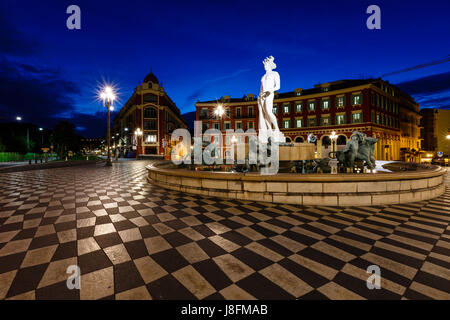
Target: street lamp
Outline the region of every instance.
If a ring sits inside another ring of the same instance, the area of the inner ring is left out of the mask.
[[[220,104],[219,104],[214,111],[214,114],[220,118],[222,117],[225,112],[225,110],[224,110],[222,105]]]
[[[41,127],[40,126],[39,130],[41,133],[41,147],[43,147],[43,128]]]
[[[110,121],[110,113],[113,109],[112,104],[116,98],[116,94],[111,86],[106,85],[102,89],[100,93],[100,98],[107,109],[107,157],[106,166],[112,166],[110,151],[111,143]]]
[[[137,146],[136,151],[136,159],[138,155],[137,149],[139,148],[139,140],[138,140],[143,134],[143,133],[140,128],[137,128],[134,133],[136,137],[136,142]]]
[[[335,131],[334,130],[331,134],[330,139],[331,137],[333,149],[332,151],[333,151],[332,155],[333,153],[333,158],[336,158],[335,151],[335,147],[337,136]]]
[[[29,134],[29,128],[27,125],[27,152],[31,151],[28,149],[30,149]],[[22,121],[22,117],[20,116],[16,116],[16,120],[18,121]]]

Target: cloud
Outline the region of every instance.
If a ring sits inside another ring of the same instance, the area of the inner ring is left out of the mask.
[[[62,74],[56,69],[41,69],[31,65],[15,62],[8,59],[4,58],[0,60],[0,95],[2,98],[0,101],[0,110],[5,114],[12,116],[19,114],[26,116],[27,120],[41,120],[45,117],[56,117],[65,112],[73,110],[73,96],[80,93],[78,86],[64,78]]]
[[[204,93],[208,91],[208,87],[209,88],[215,83],[222,82],[226,80],[232,79],[239,76],[241,74],[252,70],[247,68],[245,69],[239,69],[234,72],[233,73],[217,77],[205,80],[200,85],[200,87],[190,94],[185,100],[185,104],[188,105],[192,104],[192,102],[195,102],[201,98]]]
[[[449,108],[450,106],[450,92],[449,90],[446,94],[442,95],[420,96],[414,97],[419,104],[420,107],[432,107],[437,108],[435,107],[444,108]]]
[[[406,92],[411,95],[427,95],[434,94],[450,90],[450,72],[443,73],[422,77],[417,79],[399,83],[397,85],[398,87]]]
[[[250,71],[252,69],[240,69],[238,70],[237,70],[231,74],[226,75],[210,79],[209,79],[204,82],[204,85],[207,85],[213,83],[222,81],[234,78],[243,73]]]
[[[2,98],[0,101],[0,111],[2,115],[2,120],[7,121],[13,121],[17,115],[23,116],[23,122],[31,122],[45,127],[52,128],[59,120],[67,120],[75,124],[80,134],[89,137],[104,136],[106,127],[106,121],[104,113],[98,112],[95,114],[85,114],[77,112],[74,106],[74,98],[80,95],[80,88],[74,83],[65,79],[65,76],[57,69],[45,68],[24,63],[16,62],[6,58],[0,58],[0,95]]]
[[[6,17],[6,14],[3,8],[0,7],[0,30],[1,34],[0,49],[1,54],[25,56],[30,55],[36,52],[39,48],[38,42],[24,34],[18,29],[14,27]]]

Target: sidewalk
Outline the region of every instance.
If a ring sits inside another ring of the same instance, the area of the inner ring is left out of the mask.
[[[104,162],[103,160],[98,160],[96,161],[92,160],[86,161],[88,160],[76,160],[72,161],[53,161],[46,163],[45,162],[41,163],[39,161],[36,165],[33,160],[31,166],[28,161],[22,162],[9,162],[10,165],[2,166],[3,163],[0,164],[0,174],[3,173],[16,172],[34,170],[38,170],[56,168],[68,167],[75,166],[96,164]]]

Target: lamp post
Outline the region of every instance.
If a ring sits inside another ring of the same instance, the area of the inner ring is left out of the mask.
[[[111,86],[104,86],[101,92],[100,93],[100,98],[103,102],[104,104],[107,109],[107,160],[105,165],[108,166],[112,166],[110,150],[111,148],[111,142],[110,121],[110,111],[113,110],[112,104],[116,98],[115,92]]]
[[[223,127],[222,124],[222,117],[224,116],[225,112],[225,111],[222,104],[218,104],[214,111],[213,112],[215,116],[219,118],[219,129],[221,132]],[[223,153],[222,146],[220,151],[223,156]],[[220,141],[221,147],[222,145],[223,147],[223,141]]]
[[[333,158],[336,158],[335,149],[336,142],[337,136],[335,131],[334,130],[331,134],[330,139],[331,137],[332,143],[333,152],[332,155],[333,153]]]
[[[139,128],[137,128],[134,133],[136,137],[137,150],[136,149],[136,158],[138,157],[138,153],[137,151],[138,151],[140,138],[143,134],[142,130]]]
[[[39,130],[41,133],[41,147],[43,147],[43,128],[41,127],[40,126]]]
[[[447,144],[450,144],[450,130],[446,137],[447,140],[449,140],[449,143]],[[447,159],[450,159],[450,147],[448,148],[449,150],[449,152],[447,156]],[[447,165],[450,163],[450,160],[448,160]]]
[[[31,151],[28,149],[30,149],[29,134],[29,128],[27,125],[27,152]],[[18,122],[22,121],[22,117],[20,116],[16,116],[16,121],[20,121]]]

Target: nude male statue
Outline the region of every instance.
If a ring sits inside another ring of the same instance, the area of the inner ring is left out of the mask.
[[[259,121],[259,138],[261,142],[267,142],[267,138],[272,137],[278,142],[284,142],[285,140],[279,129],[277,119],[273,112],[273,106],[274,92],[280,89],[280,77],[277,71],[273,71],[276,67],[273,56],[270,56],[263,61],[266,72],[261,79],[261,87],[258,99]]]

